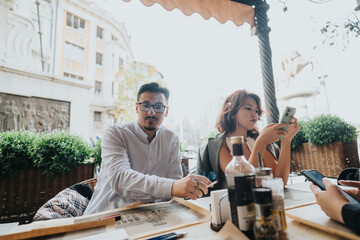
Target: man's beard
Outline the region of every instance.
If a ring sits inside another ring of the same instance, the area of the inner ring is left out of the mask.
[[[144,126],[144,130],[145,129],[149,131],[154,131],[158,128],[151,126],[152,125],[150,122],[150,126]],[[155,117],[146,117],[145,120],[148,119],[150,119],[159,120]]]
[[[157,129],[158,128],[152,127],[148,127],[144,126],[144,130],[145,129],[149,131],[153,131]]]

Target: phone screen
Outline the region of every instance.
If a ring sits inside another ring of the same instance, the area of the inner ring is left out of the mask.
[[[288,125],[291,123],[292,119],[292,116],[293,118],[296,112],[296,108],[286,106],[285,110],[280,121],[280,123],[286,123],[287,125],[283,127],[280,128],[287,131],[289,127]],[[284,137],[279,137],[282,138]]]
[[[322,174],[315,170],[303,170],[300,172],[322,190],[326,190],[326,186],[323,184],[322,179],[325,177]]]

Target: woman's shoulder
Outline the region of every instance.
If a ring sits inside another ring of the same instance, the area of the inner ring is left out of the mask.
[[[215,137],[208,138],[208,142],[213,141],[220,141],[224,140],[226,136],[225,137],[225,133],[219,133],[215,135]]]

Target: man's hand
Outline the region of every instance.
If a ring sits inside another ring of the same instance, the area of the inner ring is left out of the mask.
[[[348,181],[343,180],[339,180],[340,185],[351,187],[355,187],[352,189],[344,189],[344,191],[348,193],[350,195],[355,199],[360,202],[360,181],[352,181],[348,180]]]
[[[344,223],[341,212],[342,208],[345,204],[349,203],[349,201],[343,194],[340,190],[337,185],[333,184],[329,180],[324,178],[323,181],[326,187],[326,191],[322,191],[316,186],[312,183],[311,183],[310,187],[314,194],[316,198],[316,202],[320,205],[321,209],[325,212],[326,215],[335,220],[339,222]]]
[[[195,200],[199,198],[208,193],[208,188],[205,186],[210,184],[211,182],[210,180],[203,176],[197,175],[189,175],[181,179],[175,181],[172,186],[171,195],[175,197],[186,197]]]

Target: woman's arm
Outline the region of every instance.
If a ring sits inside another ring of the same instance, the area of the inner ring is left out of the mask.
[[[279,159],[276,165],[275,171],[273,171],[274,178],[275,177],[281,177],[283,180],[285,186],[287,183],[290,171],[290,152],[291,140],[285,138],[281,140],[281,148],[280,152]]]
[[[300,127],[297,123],[297,119],[293,117],[291,125],[290,123],[289,127],[286,134],[285,134],[284,138],[281,139],[281,147],[279,159],[274,173],[273,173],[275,177],[279,177],[283,178],[284,184],[285,186],[287,183],[290,171],[290,162],[291,146],[291,142],[293,138],[297,133],[300,129]]]
[[[253,149],[250,156],[250,163],[254,165],[256,167],[258,167],[257,161],[256,152],[260,152],[261,156],[262,159],[265,167],[269,167],[273,170],[272,171],[274,177],[282,178],[285,185],[286,185],[289,176],[290,170],[290,144],[285,141],[281,141],[281,150],[278,162],[277,159],[266,149],[267,143],[266,145],[256,141]]]
[[[293,122],[289,126],[288,132],[280,128],[287,124],[271,124],[265,127],[255,142],[254,148],[252,149],[249,161],[252,165],[256,167],[258,166],[256,152],[260,152],[265,166],[272,168],[272,172],[274,177],[278,177],[283,179],[284,184],[286,185],[289,176],[290,170],[290,147],[292,138],[296,135],[300,128],[297,124],[296,118],[293,118]],[[283,137],[281,141],[281,149],[278,161],[266,148],[267,145],[278,141],[280,137]]]

